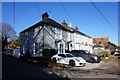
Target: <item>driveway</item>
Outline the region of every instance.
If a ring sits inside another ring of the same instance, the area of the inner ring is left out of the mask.
[[[101,61],[100,63],[87,63],[86,66],[82,67],[67,67],[62,70],[55,69],[49,70],[46,71],[50,71],[56,74],[60,75],[67,76],[67,77],[72,79],[76,78],[80,79],[78,78],[95,78],[93,79],[100,78],[112,78],[108,80],[119,80],[117,79],[119,75],[120,77],[120,75],[116,69],[115,68],[117,67],[114,67],[114,68],[110,66],[110,67],[102,65],[104,62]]]

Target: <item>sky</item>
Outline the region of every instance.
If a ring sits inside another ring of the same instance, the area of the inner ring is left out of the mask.
[[[29,27],[42,20],[41,15],[46,12],[48,12],[50,18],[61,24],[62,20],[65,20],[68,24],[68,26],[71,22],[73,28],[75,28],[75,26],[78,26],[79,30],[80,31],[94,38],[98,37],[102,37],[107,36],[109,37],[109,41],[118,45],[118,3],[116,2],[94,2],[94,3],[100,11],[106,18],[112,26],[112,27],[110,26],[97,10],[93,5],[91,2],[16,2],[15,5],[15,11],[13,7],[13,2],[3,2],[2,5],[2,22],[10,24],[14,29],[17,33],[17,35],[23,30]],[[15,27],[14,24],[14,16],[15,18]]]

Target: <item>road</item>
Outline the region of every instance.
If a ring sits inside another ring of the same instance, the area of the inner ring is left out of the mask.
[[[53,74],[49,74],[43,71],[44,68],[37,65],[32,64],[27,62],[24,62],[18,59],[12,58],[9,56],[3,56],[2,59],[2,79],[4,79],[9,78],[7,79],[12,78],[16,78],[14,79],[18,78],[21,79],[19,78],[23,78],[27,79],[25,78],[29,79],[28,78],[32,79],[41,78],[60,78],[58,79],[62,78],[54,74],[53,76]]]
[[[76,78],[77,79],[83,78],[83,80],[84,80],[84,78],[88,78],[88,80],[89,80],[89,78],[96,78],[95,80],[98,78],[112,78],[108,80],[118,80],[117,78],[118,78],[118,75],[113,74],[114,72],[112,71],[112,74],[110,73],[110,74],[108,74],[109,73],[109,70],[104,67],[104,66],[102,66],[98,63],[97,64],[91,64],[89,63],[85,67],[73,67],[72,69],[67,68],[63,70],[59,70],[57,69],[57,70],[56,69],[55,70],[53,69],[52,70],[50,68],[41,67],[39,65],[36,65],[36,64],[32,64],[28,62],[25,62],[18,59],[12,58],[8,56],[3,56],[3,58],[2,58],[2,67],[3,69],[2,69],[2,79],[6,79],[6,78],[15,78],[15,79],[18,78],[21,79],[21,78],[25,78],[26,79],[26,78],[29,79],[29,78],[35,80],[36,78],[39,79],[40,78],[41,79],[42,78],[43,79],[43,78],[46,80],[49,78],[50,79],[52,78],[53,79],[53,78],[57,78],[57,80],[61,80],[61,78],[65,80],[70,80],[68,78],[71,78],[71,80]],[[60,77],[59,75],[62,75],[62,76],[68,76],[68,78],[62,78],[62,77]],[[52,74],[49,74],[49,73],[52,73]],[[56,74],[59,74],[59,75],[56,75]],[[55,75],[54,73],[56,73]],[[47,71],[49,71],[47,72]],[[46,78],[48,78],[46,79]],[[111,70],[111,69],[110,69]],[[117,73],[117,72],[116,72]]]

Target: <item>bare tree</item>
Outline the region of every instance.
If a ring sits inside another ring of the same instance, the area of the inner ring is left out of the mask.
[[[2,30],[1,29],[0,33],[2,36],[2,43],[3,49],[9,40],[10,41],[16,39],[16,32],[15,31],[10,24],[2,23],[0,23],[1,26],[0,27]]]
[[[10,41],[15,39],[16,37],[16,32],[15,31],[10,24],[2,23],[1,22],[2,26],[2,36],[3,40],[7,38],[7,40],[11,40]]]

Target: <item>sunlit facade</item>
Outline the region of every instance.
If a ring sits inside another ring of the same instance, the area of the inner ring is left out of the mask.
[[[34,55],[42,56],[42,54],[41,54],[44,49],[53,49],[57,51],[59,53],[57,54],[64,53],[65,53],[66,49],[67,51],[76,50],[87,50],[91,52],[92,52],[92,49],[93,39],[89,36],[81,32],[79,32],[77,26],[74,30],[73,28],[68,26],[67,23],[63,23],[65,22],[65,19],[62,23],[62,25],[51,19],[50,19],[48,14],[46,13],[42,15],[42,21],[41,21],[34,25],[28,28],[21,32],[22,39],[21,40],[21,50],[23,54],[28,53]]]

